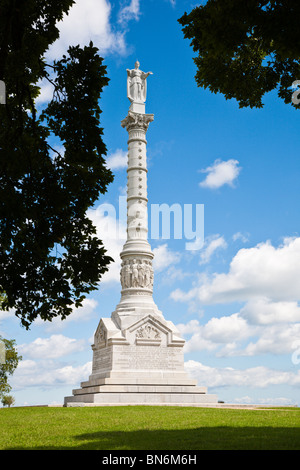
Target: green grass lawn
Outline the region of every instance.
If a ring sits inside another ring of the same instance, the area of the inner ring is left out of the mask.
[[[221,450],[252,449],[300,450],[300,408],[246,410],[202,408],[139,406],[125,407],[49,408],[20,408],[0,409],[0,449],[29,449],[112,450],[192,450],[217,449]]]

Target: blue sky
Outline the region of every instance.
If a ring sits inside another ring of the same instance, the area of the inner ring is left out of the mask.
[[[115,175],[115,180],[90,213],[109,252],[116,260],[97,291],[90,295],[82,308],[72,314],[66,321],[47,323],[36,321],[28,332],[22,328],[12,312],[0,312],[0,335],[15,340],[23,359],[10,381],[17,405],[60,403],[91,374],[93,334],[101,317],[109,317],[120,300],[119,266],[118,255],[125,240],[114,237],[109,217],[105,219],[99,208],[105,203],[114,206],[118,217],[119,196],[125,196],[127,135],[120,122],[127,114],[130,103],[126,95],[126,68],[133,68],[136,60],[140,61],[142,70],[154,72],[149,78],[146,111],[155,115],[147,134],[149,204],[204,204],[204,246],[200,250],[186,251],[186,239],[149,240],[155,254],[154,300],[166,319],[175,322],[186,340],[185,357],[186,370],[220,400],[231,403],[299,404],[300,370],[300,248],[299,225],[300,206],[299,191],[300,162],[298,146],[299,112],[284,104],[274,92],[265,97],[263,110],[240,109],[236,102],[197,87],[194,79],[195,71],[192,48],[184,38],[177,19],[194,7],[196,2],[181,0],[127,0],[119,3],[106,0],[79,0],[67,19],[61,25],[61,39],[49,50],[49,59],[58,58],[69,44],[85,44],[92,39],[104,58],[110,82],[101,97],[102,123],[108,154],[107,160]],[[43,84],[40,105],[49,98],[49,89]]]

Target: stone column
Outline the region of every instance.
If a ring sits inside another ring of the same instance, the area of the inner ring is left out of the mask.
[[[147,238],[148,234],[147,161],[146,145],[147,146],[146,134],[150,122],[154,121],[154,115],[145,113],[145,104],[132,101],[127,117],[121,121],[122,127],[128,131],[128,156],[127,179],[127,240],[120,255],[122,261],[120,277],[122,289],[120,302],[112,316],[120,328],[128,323],[125,319],[132,320],[133,315],[136,319],[149,313],[155,316],[163,316],[153,301],[153,289],[154,273],[152,263],[154,256]]]

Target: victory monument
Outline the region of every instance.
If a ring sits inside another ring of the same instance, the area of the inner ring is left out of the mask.
[[[153,300],[153,288],[154,276],[152,264],[154,256],[147,238],[148,229],[147,198],[147,180],[146,135],[149,125],[154,119],[154,114],[145,114],[145,107],[147,88],[147,78],[152,72],[145,73],[139,69],[140,63],[136,62],[134,70],[127,70],[127,96],[131,102],[128,114],[121,124],[128,131],[127,208],[127,239],[120,254],[122,262],[120,275],[121,283],[121,298],[110,318],[101,318],[94,336],[92,372],[88,381],[81,383],[81,388],[73,390],[73,395],[65,398],[65,406],[85,405],[153,404],[197,406],[199,404],[217,403],[217,396],[206,394],[206,387],[197,386],[197,381],[189,378],[184,369],[183,347],[185,342],[172,322],[165,319]]]

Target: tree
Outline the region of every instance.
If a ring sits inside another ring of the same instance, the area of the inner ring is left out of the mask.
[[[15,400],[13,396],[9,395],[4,395],[6,396],[3,396],[1,401],[2,401],[3,406],[8,406],[8,407],[12,406],[15,402]]]
[[[15,340],[9,340],[5,339],[0,336],[0,342],[3,342],[5,346],[5,361],[2,365],[0,362],[0,400],[2,401],[3,397],[11,391],[11,387],[8,382],[8,376],[13,374],[18,365],[19,361],[22,360],[22,356],[18,355],[18,353],[15,347]]]
[[[208,0],[205,5],[194,8],[189,14],[185,13],[178,21],[182,25],[185,38],[191,39],[191,45],[198,56],[194,58],[197,69],[195,78],[198,86],[208,88],[215,93],[220,92],[228,99],[235,98],[238,102],[240,107],[263,108],[262,97],[268,92],[277,89],[279,97],[294,107],[299,108],[299,100],[292,100],[293,94],[291,88],[294,82],[300,79],[300,53],[299,30],[300,3],[293,0]]]
[[[0,0],[0,78],[6,85],[6,104],[0,106],[0,289],[2,293],[0,308],[7,310],[14,308],[17,316],[26,328],[38,317],[48,321],[59,315],[63,319],[72,312],[72,307],[81,305],[86,295],[97,287],[111,260],[101,242],[96,235],[96,229],[86,215],[87,211],[107,189],[113,178],[111,171],[105,166],[106,147],[102,140],[103,130],[100,126],[100,115],[99,98],[104,86],[108,84],[106,69],[96,47],[91,43],[83,48],[71,46],[62,59],[48,65],[44,56],[48,48],[60,36],[56,24],[71,7],[74,0]],[[43,79],[53,84],[53,97],[45,109],[37,111],[36,99],[41,91],[38,82]]]

